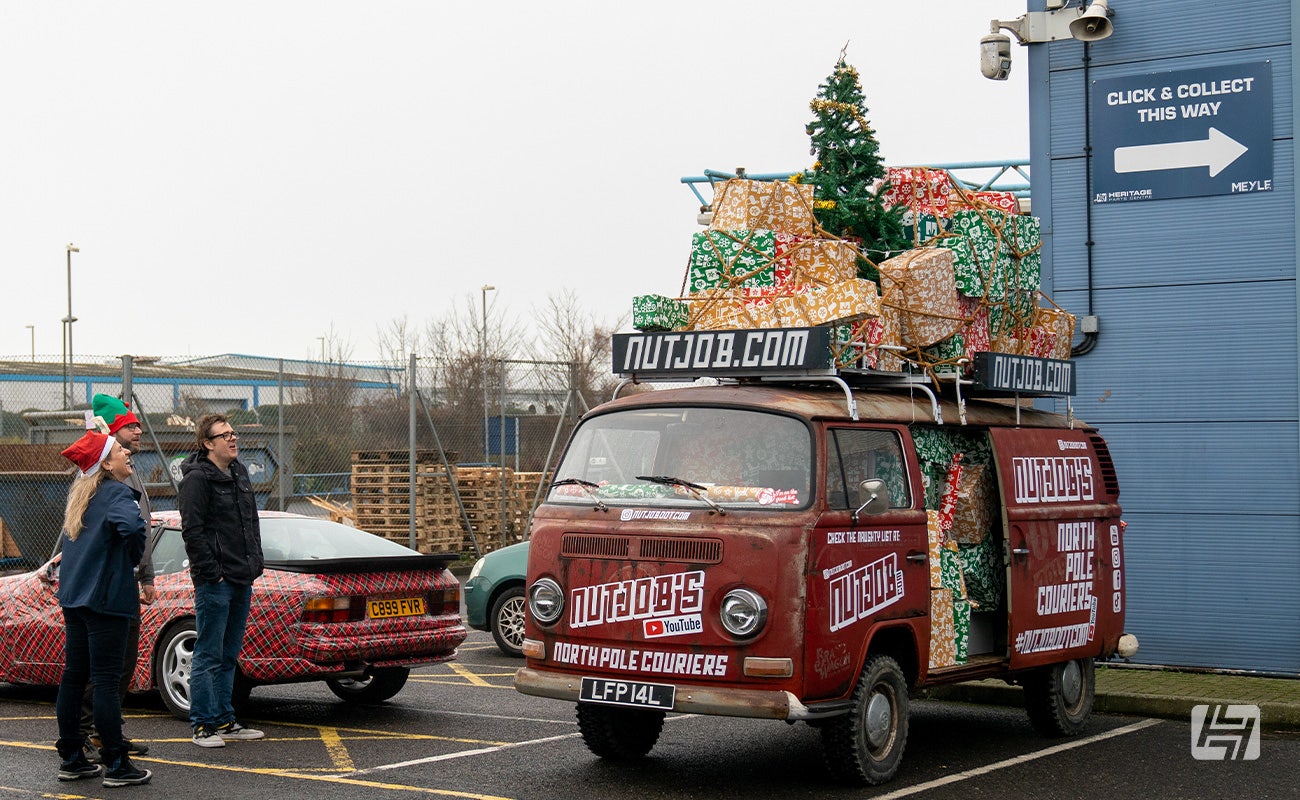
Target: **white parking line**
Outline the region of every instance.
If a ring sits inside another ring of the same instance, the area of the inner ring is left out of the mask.
[[[1132,733],[1160,723],[1158,719],[1146,719],[1136,723],[1082,739],[1072,741],[1027,754],[968,770],[921,784],[915,785],[886,794],[877,796],[874,800],[893,800],[917,794],[991,772],[1084,746],[1107,739]]]
[[[341,773],[324,777],[347,778],[383,771],[455,759],[470,756],[492,753],[510,749],[564,740],[581,736],[580,732],[566,734],[470,750],[461,751],[385,765],[381,765],[351,772]],[[696,714],[682,714],[665,718],[665,722],[695,718]]]

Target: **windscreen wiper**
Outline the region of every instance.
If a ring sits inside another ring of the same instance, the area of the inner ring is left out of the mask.
[[[599,487],[599,484],[575,477],[569,477],[554,481],[551,485],[552,488],[568,485],[577,485],[584,489],[593,500],[597,509],[603,511],[609,511],[608,507],[600,498],[596,491]]]
[[[667,486],[684,488],[693,496],[708,505],[721,515],[725,515],[726,512],[724,508],[707,496],[708,487],[671,476],[655,475],[653,476],[636,476],[636,479]]]

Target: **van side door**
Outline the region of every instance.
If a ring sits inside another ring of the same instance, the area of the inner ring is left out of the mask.
[[[993,428],[991,433],[999,479],[1009,555],[1009,635],[1012,669],[1020,669],[1102,654],[1118,634],[1117,625],[1122,625],[1122,613],[1117,620],[1112,608],[1119,600],[1111,586],[1121,584],[1117,557],[1119,521],[1118,488],[1108,457],[1103,465],[1094,443],[1101,438],[1080,429]]]

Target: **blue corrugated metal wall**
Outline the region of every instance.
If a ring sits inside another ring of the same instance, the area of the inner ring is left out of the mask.
[[[1300,388],[1297,307],[1295,85],[1292,44],[1300,0],[1263,0],[1227,5],[1167,0],[1112,0],[1114,35],[1092,45],[1064,42],[1029,46],[1033,212],[1044,220],[1045,286],[1057,302],[1075,314],[1095,313],[1102,320],[1096,349],[1080,358],[1076,413],[1107,435],[1121,480],[1127,533],[1128,627],[1142,642],[1137,662],[1300,674]],[[1087,195],[1085,102],[1089,82],[1153,72],[1266,61],[1273,64],[1274,190],[1250,195],[1183,198],[1091,206]],[[1088,212],[1094,245],[1089,269]]]

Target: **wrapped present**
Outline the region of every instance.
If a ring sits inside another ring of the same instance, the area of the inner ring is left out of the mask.
[[[938,512],[934,510],[927,510],[928,562],[931,588],[936,589],[942,587],[942,564],[943,532],[940,526]]]
[[[940,583],[942,587],[951,590],[954,598],[967,598],[967,591],[959,549],[956,543],[945,538],[940,547]]]
[[[715,186],[710,228],[717,230],[748,229],[768,229],[780,233],[810,237],[815,233],[815,222],[813,211],[813,186],[786,182],[756,181],[736,178]]]
[[[941,366],[951,368],[947,371],[954,371],[958,362],[963,359],[973,362],[975,353],[988,351],[990,347],[988,308],[979,300],[961,295],[960,300],[960,307],[967,322],[958,332],[924,350],[922,354],[926,363],[932,366]]]
[[[790,294],[776,298],[773,307],[774,313],[779,327],[793,328],[798,327],[810,327],[814,325],[809,315],[810,310],[803,294]]]
[[[882,297],[880,317],[866,320],[866,367],[880,371],[897,372],[903,370],[904,362],[898,348],[902,346],[901,335],[901,312],[898,308],[886,304]]]
[[[853,278],[822,288],[811,289],[799,296],[807,310],[808,324],[815,326],[857,321],[872,316],[879,316],[881,312],[881,301],[874,282]]]
[[[995,484],[992,472],[987,465],[965,465],[958,479],[954,517],[950,533],[950,538],[958,544],[976,544],[983,541],[995,523],[995,516],[998,510]]]
[[[689,318],[689,307],[682,301],[659,295],[640,295],[633,298],[633,326],[639,331],[670,331],[685,327]]]
[[[901,206],[912,210],[914,214],[941,217],[951,217],[954,191],[950,176],[946,171],[922,167],[888,168],[886,176],[887,188],[881,199],[886,207]]]
[[[938,217],[932,214],[918,213],[909,208],[902,213],[902,221],[905,237],[912,242],[913,247],[929,246],[934,244],[937,238],[951,230],[951,219]]]
[[[1002,301],[990,301],[989,310],[990,350],[998,352],[1027,355],[1029,348],[1029,330],[1035,322],[1039,293],[1016,290],[1008,292]]]
[[[987,190],[967,192],[964,196],[967,200],[967,205],[973,207],[990,207],[995,208],[1007,214],[1016,215],[1020,210],[1018,200],[1012,192]]]
[[[935,245],[953,251],[954,281],[960,292],[966,296],[999,299],[1004,297],[1009,273],[1013,275],[1012,252],[1003,235],[1009,217],[996,209],[964,209],[953,215],[950,236],[942,237]]]
[[[1035,310],[1034,321],[1028,332],[1029,345],[1027,355],[1065,360],[1070,358],[1074,334],[1075,316],[1057,308],[1040,307]]]
[[[1038,218],[1030,216],[1009,216],[1007,220],[1007,228],[1004,232],[1004,239],[1010,250],[1015,287],[1023,291],[1036,291],[1040,289],[1042,255],[1041,222]]]
[[[953,598],[950,589],[932,588],[930,594],[930,638],[929,665],[931,669],[955,665],[956,661],[956,636]]]
[[[958,553],[968,598],[975,606],[984,611],[998,610],[1004,606],[1006,578],[1006,568],[1002,561],[1001,538],[987,537],[978,543],[958,545]]]
[[[965,664],[968,658],[970,632],[971,610],[972,605],[968,600],[953,598],[953,629],[954,651],[954,664]]]
[[[899,310],[899,339],[907,347],[927,347],[956,333],[964,324],[957,290],[954,281],[952,250],[934,247],[909,250],[878,265],[882,290],[883,304]]]
[[[789,280],[797,284],[820,284],[827,285],[858,278],[857,265],[858,251],[850,242],[840,239],[791,238],[777,247],[782,267],[788,267],[790,274]]]
[[[738,229],[734,230],[707,230],[693,234],[687,273],[687,291],[693,294],[716,288],[730,289],[741,287],[770,287],[789,280],[788,268],[780,261],[777,251],[777,240],[782,237],[770,230],[756,229]]]

